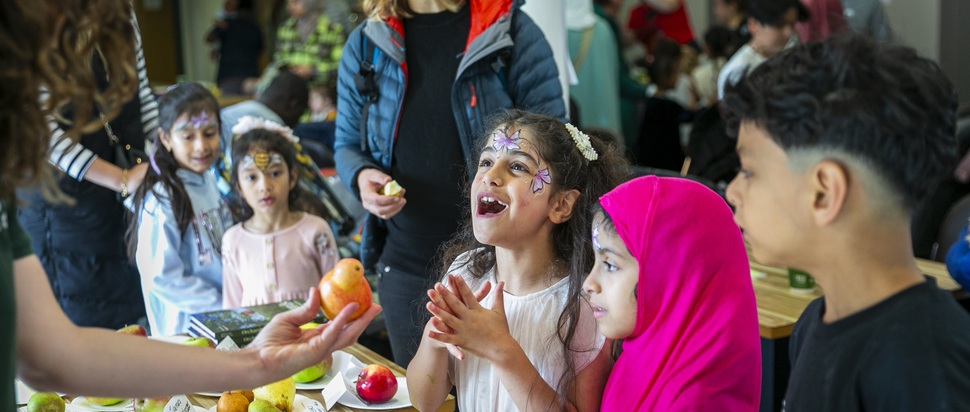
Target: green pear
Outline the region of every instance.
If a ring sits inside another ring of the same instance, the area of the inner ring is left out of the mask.
[[[114,405],[120,403],[126,399],[116,398],[93,397],[85,396],[85,399],[90,403],[102,406],[109,406]]]
[[[305,383],[314,381],[320,378],[329,372],[332,367],[333,358],[331,354],[320,363],[309,367],[300,371],[293,375],[293,380],[298,383]]]
[[[159,398],[153,398],[143,399],[135,403],[135,411],[140,412],[164,412],[166,404],[171,400],[171,397],[163,397]]]
[[[64,412],[66,408],[65,400],[58,394],[49,392],[35,392],[29,399],[27,405],[27,412]]]
[[[282,412],[277,407],[270,402],[266,400],[260,399],[256,399],[248,405],[248,412]]]

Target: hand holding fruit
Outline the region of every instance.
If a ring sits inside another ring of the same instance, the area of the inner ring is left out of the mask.
[[[307,367],[321,362],[335,351],[352,345],[381,309],[380,305],[373,304],[357,320],[351,321],[351,315],[358,309],[358,305],[352,304],[340,310],[336,317],[323,325],[308,329],[301,329],[301,325],[311,321],[319,314],[321,301],[313,296],[320,296],[316,288],[310,288],[309,297],[301,307],[276,315],[244,350],[257,352],[265,371],[274,371],[277,376],[289,376]]]
[[[405,190],[403,189],[397,194],[389,196],[381,193],[385,187],[392,181],[391,177],[379,170],[374,168],[365,168],[358,173],[357,180],[357,185],[363,207],[369,212],[384,219],[388,219],[394,216],[403,208],[406,203],[406,199],[404,198]]]

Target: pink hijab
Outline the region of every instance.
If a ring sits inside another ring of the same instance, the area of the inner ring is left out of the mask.
[[[761,377],[761,358],[757,311],[748,262],[740,231],[733,220],[731,211],[722,198],[701,184],[686,179],[646,176],[624,183],[600,198],[600,203],[612,219],[619,235],[639,264],[639,280],[637,286],[637,313],[634,333],[623,341],[623,351],[612,370],[603,395],[602,411],[757,411],[759,404]]]

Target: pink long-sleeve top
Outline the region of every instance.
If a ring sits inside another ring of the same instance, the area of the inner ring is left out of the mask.
[[[228,308],[272,303],[293,299],[306,299],[309,288],[318,284],[323,275],[335,266],[339,258],[333,233],[326,221],[314,215],[306,214],[296,224],[273,233],[258,234],[247,231],[240,223],[232,227],[225,233],[223,240],[223,307]]]

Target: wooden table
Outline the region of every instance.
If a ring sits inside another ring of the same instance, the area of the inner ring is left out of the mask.
[[[398,376],[405,376],[406,371],[398,365],[360,344],[356,344],[342,350],[356,357],[365,364],[377,363],[382,364],[388,367]],[[218,398],[194,394],[188,395],[190,402],[201,407],[208,409],[217,403]],[[318,401],[323,402],[321,390],[303,391],[298,390],[297,393]],[[440,412],[455,410],[455,398],[449,394],[444,404],[437,410]],[[361,411],[361,410],[344,406],[338,403],[330,411]],[[410,408],[396,409],[399,411],[414,411],[418,410],[412,407]]]
[[[749,258],[751,269],[765,276],[751,276],[757,302],[759,325],[762,347],[762,388],[761,411],[780,411],[781,400],[787,387],[790,373],[790,360],[788,352],[789,339],[795,323],[810,302],[823,295],[823,291],[818,286],[814,292],[792,292],[788,283],[787,269],[762,265]],[[943,263],[921,259],[917,259],[917,266],[924,274],[934,277],[941,289],[952,291],[956,295],[962,292],[960,286],[952,279]]]

